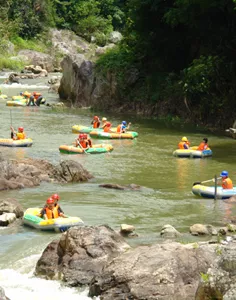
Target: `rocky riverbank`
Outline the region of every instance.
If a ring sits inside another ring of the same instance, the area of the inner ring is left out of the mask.
[[[65,183],[70,182],[79,182],[86,181],[93,177],[80,163],[73,161],[69,160],[61,162],[57,167],[48,162],[44,160],[40,159],[33,159],[29,158],[18,161],[14,160],[6,160],[2,157],[0,157],[0,190],[16,189],[28,187],[33,187],[39,185],[42,181],[51,182]]]
[[[208,299],[235,299],[229,297],[235,293],[235,260],[236,240],[234,235],[224,240],[212,240],[208,242],[202,242],[187,244],[183,244],[170,240],[165,240],[161,243],[148,246],[140,246],[133,248],[117,233],[109,227],[104,225],[93,227],[73,227],[61,236],[60,240],[55,240],[47,246],[37,264],[35,274],[41,277],[49,279],[60,279],[70,286],[78,286],[89,285],[89,296],[100,296],[101,300],[120,299],[145,299],[152,300],[157,299],[162,300],[171,299],[175,300]]]

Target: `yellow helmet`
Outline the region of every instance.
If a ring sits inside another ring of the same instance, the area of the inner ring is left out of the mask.
[[[187,137],[182,137],[182,141],[185,142],[187,142],[188,141]]]
[[[107,118],[103,117],[102,120],[103,121],[107,121]]]

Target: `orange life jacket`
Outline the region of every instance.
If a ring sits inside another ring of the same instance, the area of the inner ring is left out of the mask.
[[[24,132],[17,132],[16,134],[17,140],[26,139],[26,136]]]
[[[94,121],[93,124],[93,128],[99,128],[100,124],[100,122],[98,121]]]
[[[33,95],[36,101],[41,95],[41,93],[37,93],[33,94]]]
[[[104,128],[104,132],[110,132],[111,127],[111,123],[110,122],[106,122]]]
[[[59,217],[58,211],[58,207],[56,206],[52,209],[54,210],[52,210],[47,207],[46,208],[46,214],[48,219],[54,219]]]
[[[118,125],[117,128],[117,133],[120,133],[121,127],[121,125]]]
[[[87,148],[88,146],[88,142],[85,140],[81,140],[83,141],[79,141],[79,142],[82,147],[83,148]]]
[[[222,188],[225,189],[233,189],[233,184],[231,179],[229,178],[227,178],[223,180],[222,183]]]
[[[207,149],[208,147],[208,145],[206,143],[202,142],[201,141],[200,145],[199,145],[197,150],[198,150],[202,151]]]
[[[186,142],[181,142],[183,141],[179,142],[178,147],[180,149],[186,149],[184,147],[184,143]]]

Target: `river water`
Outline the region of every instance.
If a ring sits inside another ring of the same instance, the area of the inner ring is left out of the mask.
[[[180,242],[193,241],[199,238],[189,236],[188,232],[191,225],[195,223],[211,224],[217,226],[221,226],[235,214],[236,209],[232,204],[228,204],[221,200],[202,199],[193,195],[191,191],[193,182],[207,180],[212,178],[223,170],[228,170],[232,181],[236,183],[236,141],[229,138],[204,132],[196,127],[191,127],[183,124],[173,125],[169,122],[142,119],[133,117],[99,114],[101,118],[105,115],[114,125],[118,124],[124,119],[132,122],[132,130],[137,131],[140,136],[135,140],[108,140],[104,141],[94,140],[93,143],[112,143],[114,148],[112,153],[97,155],[61,155],[58,149],[61,144],[71,144],[76,136],[71,131],[72,125],[78,124],[89,125],[94,114],[89,110],[63,109],[52,109],[48,107],[7,107],[4,100],[0,100],[0,125],[2,130],[1,137],[10,137],[10,128],[11,122],[14,127],[23,126],[27,135],[33,139],[34,143],[31,148],[0,148],[0,152],[8,159],[18,159],[29,157],[46,159],[55,164],[66,159],[71,159],[79,162],[94,175],[93,179],[86,183],[60,185],[45,183],[38,187],[13,191],[5,191],[0,193],[0,199],[9,198],[16,198],[24,208],[42,206],[47,198],[53,193],[57,193],[61,196],[60,203],[66,214],[79,216],[88,225],[108,224],[117,231],[122,223],[133,224],[139,237],[127,241],[132,245],[157,243],[161,238],[159,233],[163,225],[168,224],[172,225],[183,234]],[[60,234],[40,232],[25,226],[0,229],[0,286],[4,287],[7,295],[12,300],[19,299],[41,299],[43,289],[47,289],[47,295],[45,299],[88,299],[86,290],[64,287],[59,282],[42,280],[34,277],[33,272],[37,261],[46,245],[52,240],[60,237]],[[183,159],[175,158],[172,154],[182,136],[187,136],[192,145],[198,145],[206,135],[209,140],[209,144],[213,152],[213,157],[204,159]],[[0,87],[3,93],[11,96],[25,90],[32,91],[40,91],[50,103],[59,101],[57,95],[48,92],[47,79],[24,80],[24,84],[7,86],[2,82],[7,75],[3,73],[0,77]],[[139,191],[124,191],[99,188],[100,183],[137,184],[144,187]]]

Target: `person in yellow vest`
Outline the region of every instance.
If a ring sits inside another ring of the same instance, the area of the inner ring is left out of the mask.
[[[49,198],[48,198],[46,203],[46,207],[44,207],[41,213],[42,217],[47,220],[48,219],[53,219],[61,217],[66,217],[59,206],[57,204],[55,207],[55,200],[51,197]]]
[[[228,176],[228,171],[222,171],[220,175],[221,179],[222,177],[221,182],[221,184],[223,189],[233,189],[233,185],[232,181]]]
[[[189,149],[190,143],[187,138],[188,137],[182,137],[181,142],[179,142],[178,147],[180,149]]]
[[[11,131],[11,138],[15,140],[19,140],[26,139],[26,135],[24,131],[24,128],[23,127],[19,127],[18,130],[18,132],[16,132],[12,126],[10,127]]]

